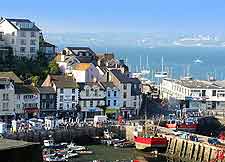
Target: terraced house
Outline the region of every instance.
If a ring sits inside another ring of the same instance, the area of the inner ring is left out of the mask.
[[[27,19],[21,19],[5,18],[1,18],[0,23],[0,31],[4,33],[5,44],[13,48],[13,54],[16,56],[21,56],[31,58],[33,58],[37,56],[37,52],[39,49],[39,36],[40,30],[34,23]]]
[[[78,85],[76,81],[76,80],[71,77],[62,75],[48,75],[46,79],[42,85],[42,87],[52,87],[56,93],[56,101],[57,115],[62,116],[66,116],[75,115],[76,110],[76,106],[78,103],[79,92]]]

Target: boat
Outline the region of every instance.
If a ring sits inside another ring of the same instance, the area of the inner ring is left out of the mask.
[[[94,153],[93,151],[89,150],[84,150],[80,151],[76,151],[78,154],[83,155],[90,155]]]
[[[163,58],[162,56],[161,65],[161,71],[155,73],[155,77],[158,78],[167,78],[168,76],[168,72],[164,71]]]
[[[77,151],[73,150],[67,151],[67,154],[65,155],[67,159],[74,158],[79,156],[79,152],[78,154]]]
[[[88,149],[84,146],[80,146],[73,144],[75,143],[69,143],[71,144],[67,145],[67,148],[72,150],[79,151],[86,150]]]
[[[193,132],[195,132],[198,127],[198,123],[192,119],[191,118],[187,118],[187,119],[183,121],[179,120],[168,120],[168,122],[166,124],[166,128],[172,129],[180,131]]]
[[[43,155],[43,161],[50,162],[63,162],[67,161],[67,159],[65,155],[66,154],[55,153],[53,154],[49,154]]]
[[[134,133],[134,140],[136,149],[141,150],[146,150],[159,149],[157,150],[165,149],[167,146],[168,142],[167,138],[157,134],[157,128],[160,122],[160,119],[157,126],[156,125],[154,131],[147,131],[146,122],[145,120],[145,125],[144,129],[143,126],[138,126]]]
[[[203,61],[199,59],[197,59],[192,62],[196,63],[203,63]]]
[[[127,148],[134,147],[134,143],[128,142],[124,142],[120,143],[114,144],[114,147]]]

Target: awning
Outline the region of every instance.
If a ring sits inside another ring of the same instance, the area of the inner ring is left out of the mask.
[[[24,108],[24,112],[29,113],[35,113],[39,112],[39,109],[37,108]]]
[[[106,113],[111,114],[111,113],[115,113],[119,112],[119,109],[112,108],[110,109],[106,109]]]

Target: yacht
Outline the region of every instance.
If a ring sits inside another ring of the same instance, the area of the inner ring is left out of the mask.
[[[156,78],[164,78],[168,77],[168,72],[164,71],[163,58],[162,56],[161,65],[161,71],[160,72],[156,72],[155,75]]]

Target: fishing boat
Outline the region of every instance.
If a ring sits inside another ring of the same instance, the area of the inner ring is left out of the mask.
[[[43,155],[43,161],[48,162],[63,162],[67,161],[67,159],[65,155],[66,154],[55,153],[53,154],[49,154]]]
[[[140,126],[135,130],[134,135],[134,140],[136,149],[140,150],[163,149],[167,147],[168,142],[167,138],[163,137],[162,135],[158,135],[157,132],[157,128],[158,126],[155,127],[154,131],[148,131],[146,125],[146,120],[144,129],[143,126]],[[158,124],[159,126],[160,121],[160,119]]]
[[[70,150],[66,152],[68,153],[65,155],[67,159],[74,158],[79,156],[79,153],[74,150]]]
[[[192,119],[190,118],[187,119],[183,121],[179,120],[168,120],[168,122],[166,124],[166,128],[177,130],[181,131],[194,132],[195,132],[198,127],[198,123]]]

